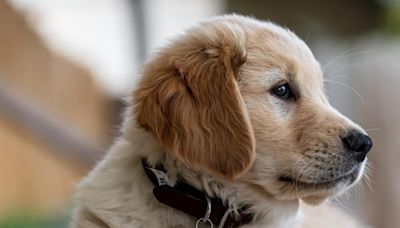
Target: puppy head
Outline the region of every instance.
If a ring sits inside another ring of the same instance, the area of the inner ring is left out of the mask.
[[[169,154],[190,168],[206,172],[212,175],[249,184],[250,187],[281,200],[303,199],[310,203],[316,203],[329,196],[345,189],[360,178],[364,167],[366,154],[372,146],[371,141],[361,128],[332,108],[324,95],[321,69],[308,47],[291,32],[272,24],[238,16],[226,16],[217,18],[199,25],[165,47],[145,67],[143,80],[134,94],[135,107],[134,111],[138,125],[151,132]]]

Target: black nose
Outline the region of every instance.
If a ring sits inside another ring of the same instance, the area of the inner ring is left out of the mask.
[[[348,133],[348,135],[343,138],[342,139],[343,145],[349,150],[353,153],[355,159],[359,162],[360,162],[364,161],[365,157],[372,147],[373,144],[371,139],[369,136],[362,133],[358,131],[352,131]]]

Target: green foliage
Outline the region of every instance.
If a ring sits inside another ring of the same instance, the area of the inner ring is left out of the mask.
[[[14,214],[3,217],[0,221],[0,228],[66,228],[68,224],[68,220],[67,216],[58,215],[48,216],[38,215],[34,213],[17,213],[19,214]]]
[[[389,32],[397,36],[400,36],[400,3],[396,3],[398,4],[391,4],[388,8],[385,15],[384,25],[384,29]]]

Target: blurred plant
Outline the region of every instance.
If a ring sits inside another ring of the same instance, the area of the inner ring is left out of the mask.
[[[2,216],[2,219],[0,219],[0,228],[66,228],[68,224],[68,217],[64,215],[54,215],[50,216],[46,215],[40,215],[36,213],[24,212],[18,212],[20,213],[16,213],[6,216]]]
[[[400,36],[400,1],[396,0],[392,0],[390,1],[386,1],[386,12],[384,18],[384,29],[389,32],[397,36]]]

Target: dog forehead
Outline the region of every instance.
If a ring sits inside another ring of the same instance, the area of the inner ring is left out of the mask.
[[[309,49],[298,37],[287,39],[276,37],[265,37],[262,41],[250,43],[247,54],[247,62],[245,71],[247,72],[248,79],[255,83],[268,84],[281,80],[286,80],[298,84],[299,87],[305,87],[302,89],[308,89],[314,87],[322,88],[322,72],[318,63]]]
[[[267,22],[264,27],[260,28],[260,36],[256,37],[257,40],[251,42],[250,45],[254,45],[257,47],[250,47],[249,50],[255,50],[253,53],[249,52],[249,61],[253,61],[253,63],[266,66],[265,70],[269,72],[269,76],[282,77],[289,81],[294,81],[299,89],[307,91],[323,89],[323,81],[322,72],[319,64],[308,46],[299,38],[295,34],[288,30],[271,23]]]

